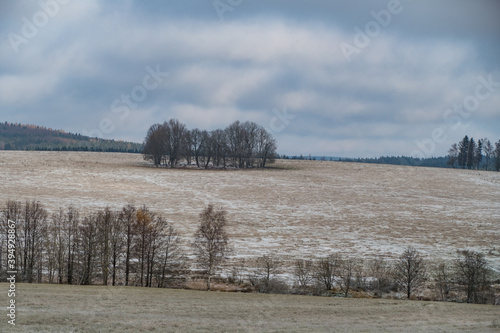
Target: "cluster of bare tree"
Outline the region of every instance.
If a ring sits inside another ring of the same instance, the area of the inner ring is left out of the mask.
[[[366,261],[349,258],[343,258],[338,254],[334,254],[315,260],[309,260],[299,259],[294,261],[292,274],[295,280],[292,290],[296,293],[309,293],[320,295],[338,290],[345,298],[354,290],[361,291],[373,290],[377,296],[385,292],[396,291],[400,288],[406,291],[401,275],[404,270],[402,265],[391,266],[387,261],[382,260]],[[284,263],[273,256],[265,255],[257,259],[254,264],[254,268],[248,275],[248,281],[258,292],[290,292],[290,287],[279,280],[278,275],[284,271]],[[411,285],[410,294],[416,290],[415,282]],[[235,280],[235,272],[241,272],[241,267],[237,270],[233,270],[233,280]],[[240,276],[240,281],[244,280]]]
[[[139,208],[129,205],[124,207],[119,211],[113,211],[108,208],[82,216],[77,209],[71,207],[51,215],[45,210],[39,202],[26,202],[8,201],[3,211],[0,242],[1,246],[0,259],[3,268],[6,258],[5,248],[7,231],[7,220],[16,221],[16,240],[15,255],[18,273],[21,281],[78,284],[86,285],[91,284],[115,285],[119,282],[128,285],[165,287],[185,269],[185,260],[180,250],[180,239],[172,225],[160,216],[151,212],[144,206]]]
[[[129,204],[117,212],[107,208],[86,214],[80,214],[75,208],[61,209],[56,213],[50,215],[38,201],[26,202],[8,201],[2,212],[0,227],[0,266],[4,275],[8,256],[11,252],[7,251],[8,220],[16,221],[14,254],[20,280],[28,283],[39,282],[77,284],[129,285],[151,287],[163,287],[182,286],[190,276],[204,276],[209,291],[214,276],[221,278],[225,260],[230,252],[227,224],[227,212],[223,209],[208,205],[200,214],[198,227],[190,244],[183,244],[174,227],[161,216],[152,212],[145,206],[137,208]],[[410,299],[420,291],[434,287],[439,300],[466,301],[470,303],[499,303],[493,285],[500,281],[481,253],[465,250],[457,252],[458,256],[454,262],[435,266],[425,261],[415,248],[407,248],[396,261],[380,260],[365,261],[349,258],[336,254],[314,260],[296,260],[293,264],[294,286],[290,289],[286,282],[278,277],[291,265],[271,255],[265,255],[252,262],[243,262],[233,268],[227,280],[240,285],[248,284],[251,290],[266,293],[292,292],[320,294],[336,292],[346,297],[354,291],[372,292],[376,296],[391,292],[401,291]],[[185,245],[194,250],[195,261],[189,263]],[[191,269],[191,264],[196,264],[196,269]]]
[[[457,166],[464,169],[475,169],[479,170],[481,167],[487,170],[491,168],[497,171],[500,171],[500,140],[494,145],[486,138],[480,139],[476,142],[471,136],[470,140],[467,135],[457,144],[453,144],[448,152],[448,165],[455,167]]]
[[[223,167],[250,168],[255,167],[264,168],[266,164],[274,162],[277,147],[276,142],[272,135],[261,126],[252,122],[241,123],[236,121],[223,130],[219,129],[212,131],[196,129],[188,130],[185,125],[174,118],[162,124],[155,124],[151,126],[145,138],[143,151],[144,159],[152,161],[157,166],[166,165],[173,168],[183,160],[189,165],[194,164],[198,167]]]
[[[346,298],[352,291],[365,292],[370,292],[375,296],[381,297],[385,293],[402,291],[409,300],[423,290],[435,290],[426,298],[447,301],[465,301],[469,303],[485,303],[496,304],[500,301],[492,285],[499,282],[497,277],[481,253],[467,250],[458,251],[456,260],[452,263],[435,265],[427,262],[422,258],[418,251],[410,247],[405,250],[395,262],[382,259],[367,261],[349,258],[343,258],[338,254],[333,254],[327,257],[315,260],[295,260],[293,267],[293,274],[295,282],[291,289],[278,276],[284,269],[284,263],[272,256],[266,255],[257,259],[247,276],[249,282],[257,292],[272,293],[307,293],[320,295],[337,291]],[[243,264],[233,269],[231,278],[233,282],[242,283],[246,280],[242,272],[246,269]]]

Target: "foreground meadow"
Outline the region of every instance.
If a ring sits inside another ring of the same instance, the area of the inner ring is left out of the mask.
[[[453,303],[367,299],[352,299],[287,295],[250,294],[128,287],[80,286],[37,284],[17,284],[16,301],[17,307],[15,328],[8,326],[6,315],[0,324],[1,332],[186,332],[380,332],[500,332],[500,319],[498,306],[462,304]],[[0,304],[7,304],[7,283],[0,283]]]

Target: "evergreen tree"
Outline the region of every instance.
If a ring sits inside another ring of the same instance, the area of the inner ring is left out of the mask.
[[[493,146],[490,141],[486,138],[484,138],[483,140],[482,138],[484,152],[485,154],[485,170],[489,170],[488,169],[490,163],[490,160],[493,155]]]
[[[476,144],[473,138],[471,136],[471,138],[469,141],[467,153],[467,168],[469,169],[473,169],[473,166],[474,168],[476,158],[475,157],[476,148]]]
[[[465,168],[467,161],[467,160],[469,141],[467,134],[459,144],[458,164],[460,167]]]
[[[475,164],[478,171],[482,160],[482,155],[483,143],[481,139],[479,140],[478,140],[476,148],[474,155],[475,155]]]
[[[495,145],[494,158],[495,162],[494,167],[495,167],[495,171],[500,171],[500,139]]]

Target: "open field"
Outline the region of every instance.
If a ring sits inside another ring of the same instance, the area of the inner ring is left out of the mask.
[[[482,251],[496,270],[500,272],[500,173],[479,171],[422,168],[312,161],[278,161],[273,168],[262,170],[230,170],[226,171],[154,168],[145,163],[140,155],[104,153],[0,151],[0,205],[9,200],[40,200],[50,212],[72,205],[87,212],[108,206],[116,210],[129,203],[147,206],[166,217],[180,232],[187,250],[198,222],[198,215],[208,203],[224,206],[228,210],[230,239],[233,249],[226,272],[240,259],[252,259],[264,254],[275,254],[283,259],[316,258],[335,252],[356,258],[396,257],[409,245],[416,247],[427,259],[452,259],[459,247]],[[16,332],[188,332],[193,331],[216,332],[374,332],[458,332],[463,331],[500,332],[500,314],[498,306],[429,302],[400,301],[389,299],[344,299],[340,298],[210,292],[148,288],[17,284],[16,289]],[[0,306],[7,306],[7,284],[0,282]],[[290,279],[290,269],[281,276]],[[0,330],[8,324],[6,315]]]
[[[500,332],[500,321],[498,306],[432,302],[365,299],[351,299],[303,296],[229,293],[128,287],[81,286],[37,284],[17,284],[17,300],[16,327],[7,331],[26,332],[242,332],[437,332]],[[0,302],[2,306],[8,303],[6,293],[7,283],[0,283]],[[7,318],[4,314],[0,327],[7,328]]]
[[[321,257],[334,252],[361,258],[386,257],[395,258],[409,245],[416,247],[427,258],[453,259],[457,248],[467,248],[482,251],[495,268],[500,271],[500,173],[493,172],[313,161],[291,161],[279,160],[272,169],[216,171],[148,167],[140,155],[128,154],[70,152],[34,152],[0,151],[0,173],[1,181],[0,204],[9,199],[24,200],[38,199],[51,211],[72,205],[84,211],[107,207],[118,209],[128,203],[145,204],[154,211],[163,215],[176,227],[188,245],[197,225],[198,215],[208,203],[224,206],[228,210],[230,223],[229,232],[233,248],[232,259],[252,258],[269,252],[288,259]]]

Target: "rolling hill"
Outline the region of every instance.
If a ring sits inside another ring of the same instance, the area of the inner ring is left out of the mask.
[[[54,151],[82,151],[115,152],[140,153],[143,146],[139,143],[93,138],[79,134],[68,133],[62,130],[55,130],[35,125],[30,125],[4,122],[0,124],[0,150],[31,150]]]

